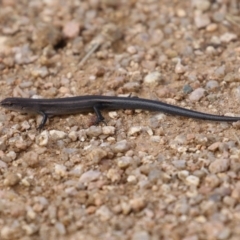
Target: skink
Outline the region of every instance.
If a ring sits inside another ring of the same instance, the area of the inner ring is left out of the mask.
[[[125,109],[139,109],[151,111],[160,111],[169,114],[182,116],[191,118],[214,121],[219,121],[230,122],[239,121],[240,117],[223,116],[210,114],[187,109],[173,105],[158,101],[135,97],[123,97],[107,96],[89,95],[81,96],[65,98],[47,99],[14,98],[6,98],[0,102],[0,106],[11,110],[18,111],[25,113],[41,114],[43,118],[38,128],[39,129],[43,128],[47,120],[48,116],[57,115],[69,114],[73,114],[85,112],[94,111],[97,117],[97,122],[105,121],[100,111],[104,109],[110,110]]]

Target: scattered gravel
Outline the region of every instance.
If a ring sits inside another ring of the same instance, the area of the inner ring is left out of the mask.
[[[140,110],[125,110],[123,105],[123,109],[101,110],[105,123],[95,124],[97,119],[93,111],[74,115],[50,116],[44,129],[40,131],[36,129],[43,116],[26,115],[1,109],[0,119],[0,239],[6,240],[11,239],[127,239],[138,240],[167,239],[199,240],[204,239],[239,239],[239,202],[240,196],[239,123],[223,123],[203,121]],[[142,97],[156,100],[199,111],[222,115],[239,115],[238,109],[240,96],[239,44],[239,8],[235,0],[227,1],[193,0],[189,1],[116,1],[112,0],[66,1],[5,1],[1,2],[0,21],[0,89],[2,97],[40,97],[53,98],[92,94],[100,95]]]

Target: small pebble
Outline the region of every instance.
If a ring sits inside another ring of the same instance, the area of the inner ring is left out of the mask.
[[[187,176],[185,180],[187,182],[185,183],[191,186],[198,186],[200,182],[200,179],[197,177],[192,175],[188,175],[190,176]]]
[[[65,37],[70,38],[74,38],[78,36],[80,28],[80,23],[75,21],[71,21],[66,23],[65,24],[63,27],[63,33]]]
[[[144,77],[144,83],[149,84],[155,84],[159,83],[162,79],[162,76],[160,72],[152,72],[150,73]]]
[[[114,135],[115,133],[115,129],[116,131],[115,127],[111,126],[103,126],[102,129],[102,133],[105,135]]]
[[[39,156],[36,152],[32,151],[31,151],[24,153],[24,154],[22,158],[25,164],[26,162],[27,166],[34,168],[35,167],[39,164]]]
[[[111,147],[113,151],[117,153],[120,152],[122,153],[125,152],[130,149],[130,146],[126,140],[120,140],[122,141],[118,141],[116,144]]]
[[[49,134],[47,130],[44,130],[44,132],[43,130],[37,138],[36,141],[39,146],[47,146],[48,144],[49,138]]]
[[[198,29],[200,29],[208,26],[211,22],[209,17],[208,14],[195,14],[194,19],[195,24]]]
[[[35,68],[31,70],[31,75],[36,78],[40,77],[43,78],[47,77],[49,74],[49,72],[46,66],[42,66],[44,67],[35,67]]]
[[[78,137],[78,133],[75,131],[71,131],[68,135],[68,136],[73,142],[77,141]]]
[[[50,137],[51,135],[52,140],[56,141],[59,140],[63,139],[67,137],[67,134],[65,132],[57,130],[50,130],[49,133]]]
[[[66,229],[64,225],[60,222],[56,222],[55,225],[55,227],[57,231],[60,235],[65,235],[66,233]]]
[[[90,161],[92,161],[97,164],[108,155],[107,151],[104,150],[104,149],[96,147],[97,148],[95,148],[91,150],[90,151],[86,156],[86,158]]]
[[[186,72],[187,68],[187,67],[182,65],[181,62],[181,60],[179,59],[175,67],[175,73],[180,74],[182,74]]]
[[[214,80],[209,80],[211,81],[208,81],[206,85],[206,89],[212,90],[218,88],[219,86],[219,85],[218,81]]]
[[[107,173],[107,178],[111,180],[111,182],[117,182],[121,180],[121,174],[119,170],[120,169],[109,169]]]
[[[131,165],[133,161],[132,157],[122,156],[124,157],[118,158],[117,163],[119,168],[125,169]]]
[[[194,5],[196,8],[197,9],[202,11],[206,11],[209,10],[209,9],[211,5],[210,1],[206,0],[197,0],[193,1]]]
[[[83,173],[80,178],[79,181],[81,183],[88,184],[90,182],[98,180],[101,175],[101,173],[99,171],[95,170],[90,170],[88,171]]]
[[[216,160],[212,162],[209,166],[209,171],[214,174],[227,171],[230,165],[230,160],[228,159],[216,159]]]
[[[86,134],[90,137],[97,137],[102,134],[102,128],[99,126],[91,126],[91,127],[87,129]]]
[[[133,234],[133,235],[131,239],[132,240],[150,240],[151,238],[148,232],[146,231],[138,231],[134,233]]]
[[[6,155],[8,157],[12,160],[15,160],[17,156],[16,152],[12,151],[9,151]]]
[[[106,221],[110,219],[111,219],[112,215],[112,213],[107,206],[104,205],[102,206],[98,209],[97,208],[96,215],[99,216],[102,221]]]
[[[194,90],[189,96],[189,100],[195,102],[199,101],[203,96],[204,98],[205,90],[204,88],[198,88]]]
[[[20,178],[18,174],[14,173],[11,173],[7,174],[5,178],[3,183],[4,183],[5,186],[13,186],[17,185],[20,181]]]
[[[142,131],[142,127],[140,126],[133,126],[135,127],[131,127],[128,132],[128,134],[127,132],[128,136],[136,135],[136,133],[140,133]]]
[[[132,55],[137,53],[137,48],[134,46],[130,46],[127,48],[127,52],[131,54],[132,54]]]
[[[129,202],[132,209],[136,212],[138,212],[142,210],[146,205],[146,203],[144,199],[140,197],[141,198],[135,198],[130,200],[130,202]]]
[[[228,33],[224,33],[224,34],[220,36],[220,41],[224,43],[229,43],[229,42],[237,40],[237,38],[238,38],[236,34],[227,32]]]
[[[59,164],[55,164],[55,168],[54,166],[55,170],[55,173],[61,177],[66,177],[67,175],[67,171],[66,166]]]

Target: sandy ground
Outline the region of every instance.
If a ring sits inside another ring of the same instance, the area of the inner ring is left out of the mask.
[[[166,240],[238,240],[240,235],[240,178],[239,123],[224,123],[196,120],[153,112],[121,110],[103,113],[107,124],[94,125],[95,117],[93,113],[50,118],[44,129],[40,132],[35,129],[41,120],[40,116],[31,116],[0,109],[0,239],[64,239],[89,240],[93,239]],[[101,0],[77,1],[37,0],[27,1],[1,0],[0,5],[0,87],[1,99],[12,96],[53,98],[92,94],[119,96],[134,96],[161,100],[168,103],[195,110],[220,115],[238,116],[240,96],[240,42],[239,38],[240,24],[240,8],[238,0],[173,0]]]

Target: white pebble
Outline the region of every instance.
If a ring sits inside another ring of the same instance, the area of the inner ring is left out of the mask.
[[[127,48],[127,52],[131,54],[136,54],[137,52],[137,50],[135,46],[130,46]]]
[[[183,181],[185,181],[185,180],[189,175],[189,171],[185,170],[181,170],[183,171],[179,171],[178,174],[177,173],[179,179]]]
[[[38,136],[36,140],[39,146],[46,146],[48,143],[49,138],[49,134],[47,130],[43,130],[45,131],[41,132],[39,136]]]
[[[228,159],[216,159],[216,160],[212,162],[209,166],[209,171],[214,174],[227,171],[230,165],[230,160]]]
[[[12,159],[10,160],[15,160],[17,155],[16,154],[14,151],[10,151],[5,155],[10,158]]]
[[[71,131],[68,135],[68,136],[72,141],[76,141],[78,138],[78,133],[75,131]]]
[[[201,28],[203,28],[207,26],[211,23],[209,16],[206,14],[202,14],[196,13],[195,17],[194,15],[194,20],[196,27],[200,29]]]
[[[198,88],[194,90],[189,96],[189,100],[195,102],[199,101],[204,95],[205,91],[206,90],[202,88]]]
[[[65,177],[67,175],[67,171],[66,166],[58,164],[55,164],[55,173],[60,176],[63,177]]]
[[[128,132],[128,136],[131,136],[136,134],[137,133],[141,132],[142,128],[141,126],[133,126],[135,127],[131,127]]]
[[[197,9],[201,11],[206,11],[210,8],[211,4],[208,0],[197,0],[193,1],[193,3],[196,8]]]
[[[89,182],[97,180],[101,175],[101,173],[99,171],[95,170],[90,170],[88,171],[83,173],[80,178],[79,181],[81,183],[89,183]]]
[[[134,160],[130,157],[124,156],[120,158],[117,160],[118,167],[124,169],[130,166],[132,161]]]
[[[118,117],[118,113],[115,111],[110,111],[108,114],[110,118],[115,119]]]
[[[115,127],[111,126],[103,126],[102,129],[103,134],[106,135],[113,135],[115,132]]]
[[[49,133],[53,140],[60,140],[66,138],[67,134],[65,132],[57,130],[50,130]]]
[[[186,72],[187,68],[187,67],[182,65],[181,62],[181,60],[179,59],[175,67],[175,73],[180,74],[182,74]]]
[[[23,121],[21,124],[21,126],[23,130],[27,130],[30,129],[30,125],[28,121]]]
[[[237,35],[236,34],[227,32],[228,33],[225,33],[222,35],[220,37],[221,42],[226,43],[228,43],[237,39]]]
[[[157,83],[161,81],[162,77],[161,73],[156,71],[154,72],[152,72],[145,76],[144,79],[144,83],[149,84]]]
[[[127,177],[127,182],[131,183],[135,183],[134,184],[138,181],[137,180],[136,176],[132,175],[131,175]]]
[[[198,186],[200,182],[200,179],[197,177],[193,175],[190,175],[186,177],[186,183],[189,185]]]

